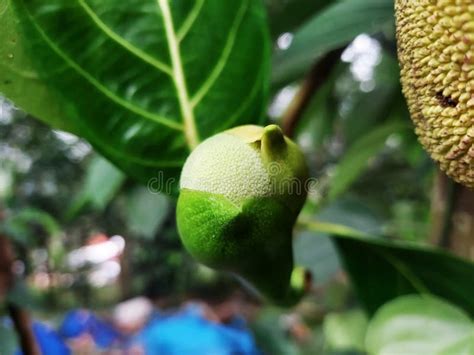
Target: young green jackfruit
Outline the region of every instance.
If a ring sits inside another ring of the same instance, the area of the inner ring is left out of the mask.
[[[474,189],[474,2],[470,0],[396,0],[395,4],[397,25],[398,50],[403,90],[420,140],[433,159],[438,162],[443,170],[456,181]]]
[[[213,268],[234,272],[251,282],[271,300],[282,304],[295,302],[301,295],[304,282],[301,269],[297,268],[293,271],[292,230],[298,215],[306,199],[305,183],[308,177],[308,172],[304,157],[297,145],[283,135],[278,125],[271,125],[264,128],[257,126],[241,126],[216,135],[201,143],[187,159],[182,172],[180,184],[181,190],[177,208],[177,221],[179,233],[186,249],[200,262]]]

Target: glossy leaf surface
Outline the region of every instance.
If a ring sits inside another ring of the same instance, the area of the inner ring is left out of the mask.
[[[370,323],[366,339],[366,344],[369,354],[379,355],[386,354],[424,354],[428,355],[469,354],[474,353],[474,326],[468,315],[458,308],[440,299],[428,296],[409,295],[411,296],[401,297],[383,306],[376,314]]]
[[[132,176],[145,181],[158,175],[165,180],[177,176],[189,151],[203,139],[232,126],[248,123],[257,123],[262,119],[265,103],[269,57],[269,41],[263,4],[259,1],[243,0],[222,1],[218,0],[136,0],[124,2],[102,0],[4,1],[3,5],[9,15],[1,17],[2,27],[6,26],[10,49],[15,52],[12,59],[8,54],[0,59],[1,65],[7,69],[2,75],[0,91],[26,110],[53,124],[64,121],[67,128],[71,122],[75,132],[89,140],[96,149]],[[15,73],[15,68],[20,70],[33,68],[38,86],[38,91],[25,78],[26,73]],[[41,102],[58,110],[35,110],[35,98],[44,93],[47,97]],[[19,99],[20,87],[27,87]]]

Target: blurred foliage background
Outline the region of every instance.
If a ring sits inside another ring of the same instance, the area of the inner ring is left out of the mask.
[[[295,124],[294,137],[306,154],[313,177],[317,178],[317,188],[312,190],[302,216],[305,221],[341,225],[390,241],[403,241],[422,247],[428,245],[431,227],[431,196],[436,168],[417,141],[400,88],[392,0],[321,1],[307,0],[266,0],[273,46],[270,100],[267,113],[270,121],[285,125],[293,101],[303,94],[306,83],[315,75],[326,78],[311,96],[304,114]],[[4,232],[13,238],[20,261],[16,265],[16,273],[25,277],[27,287],[16,290],[15,301],[27,306],[38,316],[53,319],[67,309],[80,306],[100,310],[128,297],[142,294],[165,297],[179,302],[195,279],[209,277],[210,270],[196,265],[181,247],[174,219],[175,201],[170,197],[154,193],[130,179],[94,151],[87,142],[71,134],[51,129],[17,109],[5,98],[0,103],[0,206]],[[252,325],[259,344],[268,354],[357,354],[366,352],[364,341],[368,318],[343,266],[344,255],[324,228],[316,231],[299,226],[294,241],[296,262],[309,268],[314,274],[314,291],[294,309],[284,310],[265,305]],[[77,250],[112,238],[118,251],[107,259],[107,266],[101,269],[106,261],[77,260]],[[312,73],[311,68],[329,53],[339,54],[323,71]],[[296,320],[305,327],[300,336],[288,331]],[[11,342],[1,339],[6,333],[0,330],[0,343],[4,350]],[[377,288],[376,281],[368,287]]]

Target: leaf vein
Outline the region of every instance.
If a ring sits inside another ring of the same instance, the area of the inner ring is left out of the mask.
[[[158,60],[144,51],[139,48],[135,46],[131,43],[118,34],[104,22],[101,19],[97,13],[87,4],[85,0],[77,0],[79,4],[91,19],[102,31],[105,34],[111,39],[130,52],[145,62],[151,65],[157,69],[171,76],[172,72],[170,67],[164,63]]]
[[[26,11],[32,23],[46,44],[72,68],[80,75],[94,86],[107,97],[117,104],[130,111],[145,118],[168,127],[172,129],[181,131],[183,130],[183,126],[165,117],[151,113],[126,101],[120,97],[103,85],[100,82],[73,60],[51,40],[36,21],[32,14],[27,9]]]
[[[224,68],[228,62],[230,55],[234,47],[236,41],[238,30],[239,29],[249,4],[249,0],[244,0],[242,4],[238,10],[231,28],[228,35],[227,42],[217,63],[211,73],[198,91],[196,92],[191,101],[193,107],[197,106],[215,83],[222,72]]]
[[[198,0],[195,5],[194,7],[183,23],[181,27],[178,31],[177,34],[178,41],[180,42],[184,39],[194,23],[199,16],[200,13],[203,7],[204,3],[205,0]]]
[[[199,144],[199,139],[193,108],[190,101],[183,67],[181,58],[179,42],[175,30],[168,0],[156,0],[158,7],[161,11],[162,18],[164,25],[171,58],[173,73],[173,80],[177,91],[179,103],[184,122],[184,130],[187,142],[190,149],[194,148]]]

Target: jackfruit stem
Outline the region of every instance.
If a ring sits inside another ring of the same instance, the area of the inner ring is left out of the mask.
[[[261,145],[262,155],[270,160],[275,160],[283,156],[286,151],[287,147],[286,141],[282,131],[280,127],[276,125],[272,124],[265,127],[264,130],[261,141]]]
[[[309,270],[305,268],[300,266],[296,266],[293,270],[291,275],[290,284],[291,289],[294,294],[301,297],[308,293],[312,286],[312,275]]]

